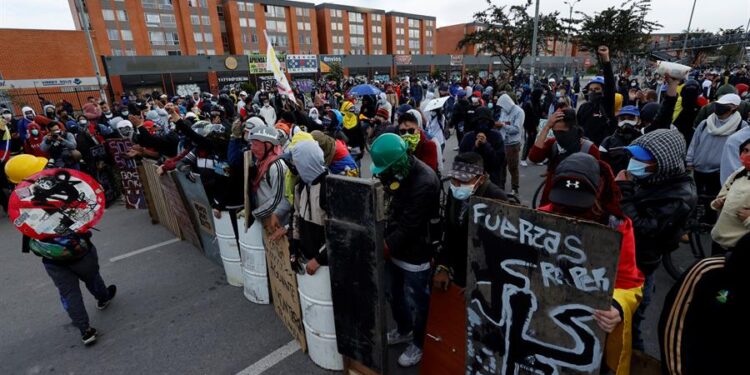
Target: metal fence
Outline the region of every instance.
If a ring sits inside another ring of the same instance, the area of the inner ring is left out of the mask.
[[[44,104],[49,103],[56,105],[60,104],[65,101],[71,104],[75,111],[80,111],[83,105],[87,102],[89,97],[94,97],[98,102],[100,99],[100,92],[96,86],[77,86],[74,87],[34,88],[12,89],[6,89],[0,90],[0,105],[3,105],[12,110],[15,115],[21,115],[21,107],[28,106],[34,109],[37,113],[41,113]]]

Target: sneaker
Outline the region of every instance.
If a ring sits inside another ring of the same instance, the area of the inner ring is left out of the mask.
[[[399,333],[397,329],[393,329],[387,333],[387,345],[394,345],[409,342],[413,340],[413,332],[411,331],[406,334]]]
[[[528,164],[526,160],[521,160],[520,163],[521,166],[526,167],[528,166]]]
[[[519,190],[517,189],[513,189],[511,193],[513,195],[517,197],[521,196],[519,194]]]
[[[89,327],[82,335],[82,342],[83,342],[86,347],[95,343],[97,339],[97,331],[95,328]]]
[[[108,289],[109,294],[109,298],[105,301],[98,301],[97,304],[97,309],[99,310],[105,310],[114,298],[116,294],[117,289],[115,285],[111,285],[106,288]]]
[[[403,367],[411,367],[417,365],[421,361],[422,355],[422,350],[415,345],[411,343],[406,349],[400,356],[398,359],[398,364]]]

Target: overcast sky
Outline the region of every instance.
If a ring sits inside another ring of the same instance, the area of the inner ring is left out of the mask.
[[[0,0],[0,28],[72,29],[73,23],[67,0]],[[486,0],[332,0],[327,2],[397,11],[436,16],[438,27],[471,21],[475,12],[486,8]],[[698,0],[691,29],[702,28],[709,31],[716,31],[720,28],[732,28],[740,26],[746,26],[750,17],[750,0]],[[663,25],[661,32],[680,32],[686,28],[689,20],[692,2],[688,0],[654,0],[650,19]],[[612,6],[620,6],[624,0],[581,0],[574,9],[590,14]],[[560,11],[566,18],[569,9],[563,0],[541,0],[540,7],[542,12]],[[492,0],[497,4],[520,4],[525,0]],[[324,1],[315,1],[316,4]]]

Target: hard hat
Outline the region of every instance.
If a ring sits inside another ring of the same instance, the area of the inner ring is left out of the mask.
[[[38,157],[28,154],[22,154],[11,158],[6,164],[4,169],[8,180],[14,184],[18,184],[23,180],[43,170],[49,161],[43,157]]]
[[[371,147],[370,151],[372,162],[371,170],[373,174],[380,174],[405,155],[407,151],[407,146],[404,140],[394,133],[385,133],[375,139]]]
[[[250,132],[249,140],[255,140],[270,143],[274,145],[280,145],[279,135],[277,129],[269,126],[255,126]]]

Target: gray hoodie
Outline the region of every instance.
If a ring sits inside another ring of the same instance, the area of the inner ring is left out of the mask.
[[[525,118],[525,114],[522,108],[514,103],[510,95],[504,94],[498,99],[497,104],[501,109],[499,114],[498,121],[505,123],[500,129],[506,147],[520,144],[522,139],[522,131]]]

